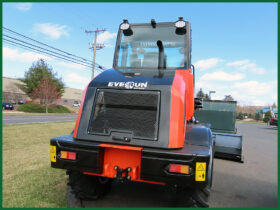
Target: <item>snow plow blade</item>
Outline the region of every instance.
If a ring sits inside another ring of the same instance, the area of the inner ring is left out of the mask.
[[[213,136],[215,140],[215,157],[227,159],[237,161],[244,163],[244,159],[242,153],[242,144],[243,142],[242,135],[235,134],[221,133],[216,132],[212,132]]]

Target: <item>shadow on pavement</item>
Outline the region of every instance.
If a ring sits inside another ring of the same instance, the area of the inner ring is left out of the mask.
[[[111,190],[102,200],[94,201],[84,201],[83,203],[85,207],[175,207],[175,195],[168,192],[166,187],[164,186],[152,184],[138,182],[116,183],[114,182],[112,186]]]
[[[226,173],[214,171],[214,176],[212,189],[210,199],[210,207],[277,207],[277,186],[272,183],[255,179],[254,177],[248,178],[241,176],[232,175],[230,172]],[[87,207],[175,207],[175,195],[168,192],[164,186],[149,184],[145,183],[132,182],[128,183],[114,183],[110,192],[102,200],[94,201],[86,201],[82,203]]]
[[[276,208],[278,204],[277,191],[277,185],[270,182],[270,180],[265,181],[259,180],[254,177],[249,178],[242,176],[238,176],[230,174],[230,171],[225,173],[218,171],[216,173],[214,169],[214,176],[213,183],[210,200],[210,206],[213,207],[272,207]]]

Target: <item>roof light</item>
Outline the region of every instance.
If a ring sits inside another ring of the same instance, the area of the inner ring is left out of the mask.
[[[133,32],[129,23],[128,24],[128,20],[124,19],[122,24],[120,26],[121,31],[122,30],[124,35],[126,36],[130,36],[134,33]]]
[[[122,24],[120,25],[120,29],[123,30],[128,30],[130,26],[128,22],[128,20],[124,19]]]
[[[175,33],[178,35],[182,35],[186,34],[186,23],[183,19],[183,17],[179,17],[179,19],[176,23],[175,21],[175,26],[176,28]]]
[[[183,17],[179,17],[179,19],[176,23],[175,21],[175,27],[178,28],[184,28],[186,25],[186,23],[183,19]]]

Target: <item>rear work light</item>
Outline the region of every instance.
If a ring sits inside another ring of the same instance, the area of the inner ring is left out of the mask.
[[[75,160],[76,160],[76,153],[75,152],[61,151],[60,154],[60,158],[64,159]]]
[[[123,32],[125,36],[130,36],[134,33],[133,32],[129,23],[128,24],[128,20],[124,19],[122,25],[121,23],[120,28]]]
[[[174,164],[169,164],[169,172],[172,173],[178,173],[185,174],[189,174],[190,169],[188,165]]]

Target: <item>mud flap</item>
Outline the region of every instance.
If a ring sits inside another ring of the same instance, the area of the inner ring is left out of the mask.
[[[231,160],[238,161],[243,163],[244,162],[244,158],[242,154],[242,144],[243,142],[242,135],[235,134],[221,133],[216,132],[212,132],[214,140],[215,140],[215,157],[228,159]]]

